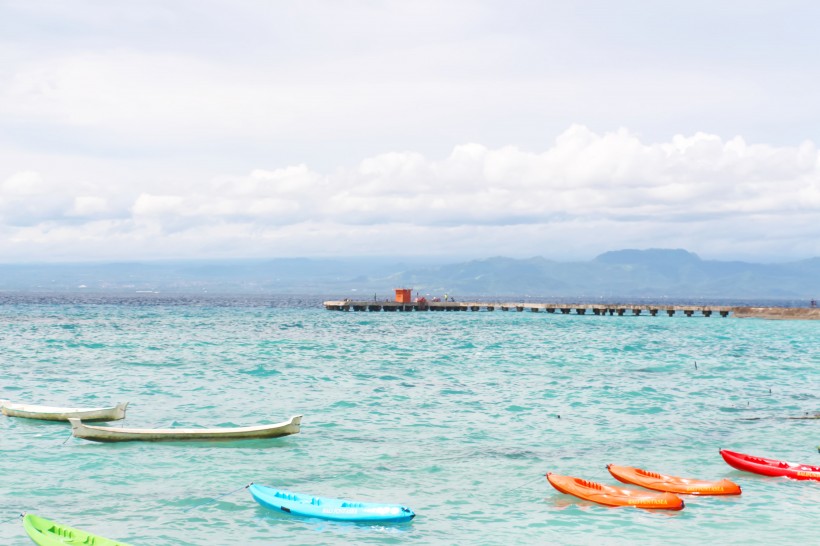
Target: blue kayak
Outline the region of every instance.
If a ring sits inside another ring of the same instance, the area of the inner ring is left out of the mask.
[[[354,501],[305,495],[253,484],[249,488],[250,493],[259,504],[270,509],[295,515],[340,521],[359,522],[408,522],[416,515],[410,508],[395,504],[386,504]]]

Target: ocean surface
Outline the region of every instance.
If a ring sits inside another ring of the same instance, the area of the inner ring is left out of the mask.
[[[810,544],[820,538],[820,483],[757,476],[732,469],[719,457],[719,448],[819,465],[820,421],[785,419],[820,411],[820,322],[667,316],[611,317],[504,312],[420,313],[330,312],[321,308],[321,298],[63,297],[4,296],[0,302],[0,399],[47,405],[104,406],[130,401],[125,427],[242,426],[278,422],[303,413],[302,433],[278,439],[226,443],[102,444],[71,438],[68,425],[0,416],[0,545],[30,544],[17,514],[24,511],[136,545],[393,544]],[[615,484],[604,467],[611,462],[679,476],[734,480],[744,489],[741,497],[687,497],[684,511],[667,513],[599,506],[556,492],[543,477],[547,471]],[[411,523],[385,525],[337,523],[289,516],[260,507],[243,487],[251,482],[317,495],[406,504],[418,514]]]

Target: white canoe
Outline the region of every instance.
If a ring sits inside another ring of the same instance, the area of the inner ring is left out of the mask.
[[[254,439],[271,438],[299,433],[302,415],[292,417],[287,421],[275,424],[246,427],[203,428],[137,429],[93,426],[85,425],[78,419],[69,419],[72,427],[72,433],[74,437],[95,441],[104,442],[143,441],[201,441]]]
[[[119,403],[115,406],[102,408],[82,408],[60,407],[13,403],[7,400],[0,400],[0,411],[7,416],[56,421],[66,421],[72,418],[81,419],[85,421],[114,421],[124,419],[128,402]]]

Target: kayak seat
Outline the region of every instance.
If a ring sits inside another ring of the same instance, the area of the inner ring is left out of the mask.
[[[636,473],[645,477],[647,477],[657,479],[662,479],[660,475],[657,473],[640,469],[636,469]]]
[[[318,506],[322,504],[321,500],[320,499],[316,497],[313,497],[312,496],[310,505],[314,505]]]
[[[58,536],[66,538],[72,541],[75,537],[73,531],[60,526],[54,526],[49,529],[49,532]]]
[[[595,482],[588,481],[580,478],[576,478],[576,481],[578,484],[588,488],[599,490],[603,489],[602,488],[601,484],[599,484]]]
[[[292,501],[296,501],[298,502],[300,500],[298,496],[293,494],[285,493],[286,492],[277,491],[274,496],[278,498],[279,498]]]

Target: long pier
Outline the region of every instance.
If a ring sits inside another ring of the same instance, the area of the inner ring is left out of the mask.
[[[748,318],[796,320],[820,320],[820,307],[768,307],[635,304],[531,303],[456,302],[419,302],[405,303],[393,301],[355,301],[349,300],[325,301],[324,306],[327,310],[342,311],[398,312],[427,311],[459,312],[468,311],[474,312],[499,310],[504,311],[585,315],[638,316],[644,314],[654,316],[666,314],[671,317],[680,314],[688,317],[697,316],[709,317],[713,315],[724,317]]]
[[[659,314],[674,316],[678,313],[690,317],[695,315],[709,317],[714,314],[723,317],[735,313],[738,308],[721,306],[626,304],[590,304],[542,303],[503,303],[481,302],[420,302],[404,303],[393,301],[363,301],[341,300],[339,301],[324,301],[324,309],[337,311],[378,312],[408,312],[417,311],[466,312],[493,311],[497,310],[519,312],[571,314],[584,315],[638,316],[644,314],[655,316]]]

